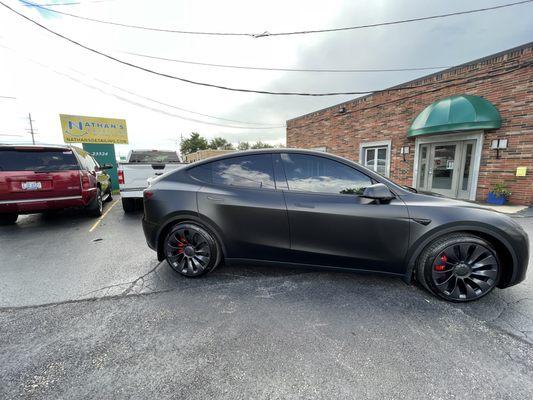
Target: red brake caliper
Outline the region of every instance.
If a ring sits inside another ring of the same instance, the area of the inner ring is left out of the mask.
[[[185,238],[180,238],[180,242],[178,244],[178,254],[179,254],[183,253],[183,249],[187,242]]]
[[[435,265],[434,269],[437,271],[441,271],[445,270],[447,260],[447,256],[444,254],[442,254],[440,258],[440,261],[444,264],[441,264]]]

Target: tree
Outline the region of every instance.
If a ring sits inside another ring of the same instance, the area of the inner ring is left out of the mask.
[[[233,150],[234,148],[232,144],[225,139],[221,137],[216,137],[210,140],[208,147],[211,149],[218,150],[216,149],[225,150]]]
[[[249,150],[250,148],[250,143],[248,142],[240,142],[238,145],[237,149],[242,151],[243,150]]]
[[[266,143],[260,142],[262,141],[258,141],[252,145],[251,148],[252,149],[261,149],[268,148],[272,148],[275,147]]]
[[[180,149],[182,155],[193,153],[200,150],[204,150],[208,149],[208,143],[206,139],[202,137],[198,132],[192,132],[189,138],[183,140],[181,144]]]

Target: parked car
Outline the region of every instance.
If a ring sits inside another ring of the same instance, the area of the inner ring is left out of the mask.
[[[84,207],[91,216],[101,216],[103,209],[103,202],[112,200],[111,193],[110,176],[104,171],[113,167],[109,165],[100,166],[90,154],[79,148],[72,146],[42,145],[0,145],[0,223],[15,223],[19,214],[26,214],[37,213],[73,207]]]
[[[376,173],[348,160],[328,154],[302,150],[270,149],[265,151],[240,152],[198,162],[151,181],[152,185],[144,191],[144,207],[143,228],[149,246],[156,251],[159,260],[166,259],[173,269],[185,276],[196,277],[211,271],[224,260],[228,262],[240,261],[269,263],[276,262],[296,266],[310,266],[345,271],[357,270],[401,277],[408,283],[414,277],[431,292],[447,300],[461,302],[480,298],[496,287],[505,288],[525,280],[528,258],[528,237],[521,227],[508,216],[466,202],[412,192]]]
[[[178,155],[175,151],[153,150],[131,150],[128,155],[125,162],[119,164],[118,169],[118,178],[123,208],[126,213],[134,212],[142,206],[143,190],[148,186],[150,178],[156,177],[175,169],[182,165]]]

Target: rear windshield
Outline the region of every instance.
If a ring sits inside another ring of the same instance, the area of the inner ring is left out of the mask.
[[[180,161],[178,156],[176,152],[168,151],[157,151],[136,151],[131,154],[129,161],[131,163],[179,163]]]
[[[63,149],[55,150],[48,149],[44,150],[12,149],[0,149],[0,171],[53,171],[78,170],[79,166],[76,158],[72,151]]]

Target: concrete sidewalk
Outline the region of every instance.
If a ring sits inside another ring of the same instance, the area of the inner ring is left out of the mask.
[[[529,207],[524,205],[497,205],[486,203],[475,203],[482,207],[503,213],[508,214],[532,214],[533,217],[533,207]]]

